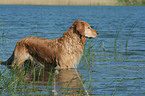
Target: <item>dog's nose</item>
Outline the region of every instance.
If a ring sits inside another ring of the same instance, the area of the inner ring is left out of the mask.
[[[99,34],[98,30],[97,32],[96,30],[97,36]]]

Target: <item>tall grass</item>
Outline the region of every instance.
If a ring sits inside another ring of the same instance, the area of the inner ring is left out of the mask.
[[[120,31],[121,32],[123,28],[122,26],[125,21],[130,17],[128,15],[120,24],[117,28],[116,31],[117,35],[116,33],[116,37],[114,42],[114,46],[115,54],[117,51],[117,43]]]
[[[56,82],[57,76],[57,74],[51,68],[51,71],[44,71],[44,69],[38,68],[33,68],[31,71],[30,69],[26,71],[26,70],[17,71],[12,69],[9,70],[7,69],[2,72],[1,71],[0,78],[0,95],[3,96],[8,96],[13,95],[11,96],[22,95],[56,95],[64,95],[73,94],[81,96],[81,94],[89,94],[87,91],[87,90],[84,85],[84,83],[80,77],[78,76],[80,75],[76,75],[69,80],[70,81],[62,82]],[[74,89],[70,89],[69,87],[73,86],[75,80],[79,78],[79,82],[75,82],[78,83],[78,87],[76,87],[80,89],[75,89],[79,91],[70,92]],[[58,88],[59,83],[63,83],[66,85],[60,89],[59,91]],[[46,73],[43,72],[49,72],[49,76],[48,77]],[[43,90],[47,92],[45,92],[43,93]],[[61,77],[64,78],[68,78],[66,77]],[[67,74],[66,72],[65,74]],[[44,85],[44,89],[43,87]],[[41,89],[42,91],[40,91]],[[62,91],[60,90],[64,90]],[[90,95],[86,95],[88,96]],[[79,83],[80,82],[82,83]]]
[[[135,27],[137,23],[137,21],[134,25],[133,23],[129,31],[128,37],[126,41],[125,47],[125,51],[127,54],[128,48],[128,42],[132,33],[132,31]]]
[[[0,26],[2,27],[0,28],[1,39],[0,40],[1,40],[1,44],[4,45],[4,43],[7,41],[5,40],[6,32],[4,28],[5,28],[5,24],[6,24],[5,20],[0,21]],[[7,50],[3,48],[3,46],[1,46],[1,49],[5,50],[6,52]],[[5,54],[3,52],[0,53],[4,56]],[[0,59],[2,59],[1,57]],[[1,61],[1,60],[0,61]]]
[[[4,21],[0,21],[2,22],[2,28],[1,26],[2,33],[2,37],[3,37],[5,33],[4,28]]]
[[[117,44],[118,38],[120,34],[121,30],[122,32],[123,26],[122,26],[124,23],[130,16],[128,16],[123,20],[122,21],[118,27],[117,27],[116,31],[116,35],[114,43],[114,50],[115,54],[114,59],[116,60],[118,50],[117,52],[117,46],[118,48]],[[128,39],[126,42],[126,45],[125,50],[127,51],[128,42],[129,38]],[[130,33],[129,35],[131,35]]]

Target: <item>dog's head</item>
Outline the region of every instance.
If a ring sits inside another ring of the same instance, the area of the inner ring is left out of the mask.
[[[79,20],[76,21],[72,24],[71,28],[73,28],[74,32],[76,32],[81,35],[87,38],[93,38],[98,37],[96,36],[100,33],[99,32],[91,28],[89,24],[83,21]]]

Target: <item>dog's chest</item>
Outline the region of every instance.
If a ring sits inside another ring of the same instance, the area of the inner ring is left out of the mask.
[[[62,64],[70,68],[77,68],[78,65],[81,58],[83,54],[83,46],[81,46],[79,42],[70,41],[68,42],[67,42],[64,44],[63,51],[61,55],[61,58],[62,62],[60,63],[64,63]]]

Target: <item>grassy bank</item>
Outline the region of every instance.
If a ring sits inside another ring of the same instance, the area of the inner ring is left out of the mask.
[[[111,6],[116,5],[145,5],[145,1],[143,0],[0,0],[0,4],[3,5],[96,5],[94,6],[101,5],[107,5],[105,6],[109,5],[113,5]]]

